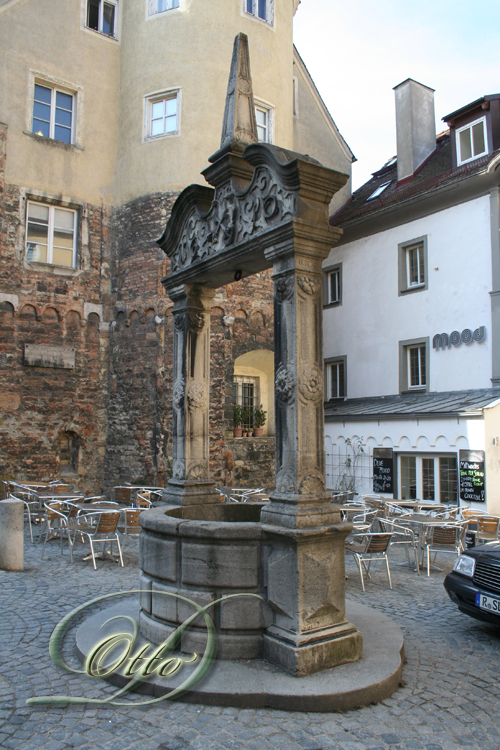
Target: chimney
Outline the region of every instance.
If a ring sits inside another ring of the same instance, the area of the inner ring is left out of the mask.
[[[397,146],[397,170],[398,182],[412,176],[415,172],[436,149],[436,137],[434,103],[434,90],[409,78],[393,88],[395,95]]]

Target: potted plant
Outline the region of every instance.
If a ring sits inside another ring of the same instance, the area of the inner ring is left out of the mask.
[[[236,403],[233,408],[233,438],[242,438],[242,426],[241,428],[242,420],[242,407]]]
[[[254,413],[254,424],[253,437],[263,437],[263,428],[265,424],[266,420],[267,411],[263,410],[262,404],[255,408]]]
[[[251,413],[250,408],[246,406],[242,407],[241,416],[241,421],[243,428],[243,437],[245,437],[252,431],[249,428],[251,417]]]

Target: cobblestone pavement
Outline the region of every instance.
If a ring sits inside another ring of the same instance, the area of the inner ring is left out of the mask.
[[[25,571],[18,573],[0,572],[1,627],[0,632],[0,748],[63,750],[68,748],[118,750],[137,748],[144,750],[237,750],[241,748],[291,750],[455,750],[459,748],[494,750],[500,749],[499,654],[500,631],[461,614],[449,600],[442,585],[443,573],[433,572],[429,580],[397,565],[397,555],[392,564],[394,590],[390,591],[383,571],[375,571],[364,595],[353,562],[348,561],[347,597],[374,606],[393,618],[404,631],[406,655],[402,686],[389,698],[380,704],[342,714],[288,713],[283,711],[206,707],[175,702],[149,707],[30,707],[24,702],[31,696],[51,694],[85,695],[93,698],[113,691],[102,682],[90,684],[90,677],[66,673],[52,663],[48,651],[48,640],[55,624],[71,609],[100,595],[136,587],[138,580],[137,539],[127,543],[124,569],[108,561],[98,563],[97,573],[83,559],[82,547],[77,549],[75,564],[69,565],[67,552],[62,556],[57,542],[52,542],[41,561],[41,546],[25,543]],[[450,556],[441,556],[448,568],[453,560]]]

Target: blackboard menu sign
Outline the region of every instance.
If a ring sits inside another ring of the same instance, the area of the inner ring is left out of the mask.
[[[373,493],[389,493],[393,494],[394,462],[392,448],[373,448]]]
[[[467,504],[471,502],[485,502],[485,451],[459,450],[459,488],[460,500]]]

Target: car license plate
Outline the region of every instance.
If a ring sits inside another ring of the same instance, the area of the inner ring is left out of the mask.
[[[475,604],[482,609],[496,613],[500,613],[500,599],[484,595],[480,593],[476,593],[476,597]]]

